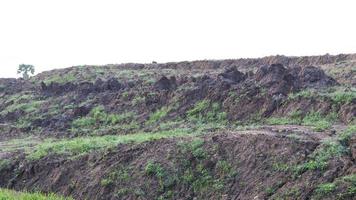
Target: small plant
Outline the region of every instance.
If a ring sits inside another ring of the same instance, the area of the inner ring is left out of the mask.
[[[17,74],[22,74],[22,76],[24,79],[28,79],[30,76],[31,73],[33,75],[35,71],[35,69],[33,65],[22,64],[20,65],[19,66],[17,72]]]
[[[331,127],[333,122],[336,120],[337,116],[337,114],[335,113],[331,113],[327,116],[323,117],[319,112],[310,112],[309,114],[304,117],[302,121],[302,125],[313,126],[316,131],[323,131]]]
[[[214,123],[226,124],[227,122],[226,120],[227,116],[226,112],[222,112],[220,104],[215,102],[211,103],[207,100],[203,100],[196,103],[193,108],[187,111],[187,116],[190,121],[201,123],[216,122]]]
[[[159,121],[167,115],[170,110],[170,108],[166,107],[161,107],[163,108],[159,109],[155,112],[150,115],[149,120],[145,123],[147,124],[151,124],[155,123]]]
[[[339,141],[342,145],[347,146],[349,145],[349,142],[352,136],[356,134],[356,125],[349,125],[351,126],[347,126],[349,127],[339,135]]]
[[[190,142],[186,143],[179,144],[183,152],[183,154],[187,154],[188,153],[193,155],[194,157],[195,158],[199,160],[199,159],[203,159],[207,157],[206,153],[203,148],[204,142],[204,140],[200,139],[196,139]]]
[[[164,173],[164,171],[160,164],[152,162],[153,161],[149,161],[146,165],[145,169],[145,173],[148,175],[152,176],[163,177]]]
[[[108,186],[114,183],[113,182],[111,179],[105,178],[106,179],[102,179],[100,183],[102,187],[103,186]]]
[[[320,196],[325,196],[335,191],[336,187],[335,183],[323,183],[325,184],[321,184],[316,188],[315,193],[319,195]]]

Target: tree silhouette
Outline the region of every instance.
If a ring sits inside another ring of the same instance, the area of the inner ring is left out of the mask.
[[[24,79],[28,79],[30,75],[29,74],[29,73],[33,75],[35,71],[35,69],[33,65],[30,65],[23,64],[19,65],[17,72],[18,74],[22,74],[22,76]]]

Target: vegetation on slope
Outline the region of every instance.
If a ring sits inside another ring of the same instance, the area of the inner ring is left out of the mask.
[[[68,197],[61,197],[57,195],[51,193],[49,194],[42,194],[38,192],[31,193],[27,192],[19,192],[11,190],[5,189],[0,189],[0,199],[3,200],[73,200],[72,198]]]

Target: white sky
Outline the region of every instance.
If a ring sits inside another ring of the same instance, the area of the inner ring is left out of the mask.
[[[132,62],[150,62],[154,60],[160,62],[205,59],[219,59],[249,57],[258,57],[277,54],[292,55],[307,55],[349,53],[356,53],[356,0],[211,0],[54,0],[0,0],[0,77],[16,77],[16,67],[21,63],[32,64],[39,71],[85,64],[101,64]]]

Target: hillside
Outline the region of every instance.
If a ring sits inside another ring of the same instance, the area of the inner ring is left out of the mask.
[[[343,54],[303,57],[273,56],[253,59],[209,60],[176,63],[126,64],[98,66],[79,66],[44,72],[28,79],[0,79],[0,187],[13,190],[54,194],[77,199],[355,199],[356,192],[356,54]],[[11,194],[10,190],[0,190],[0,200],[2,193]]]

